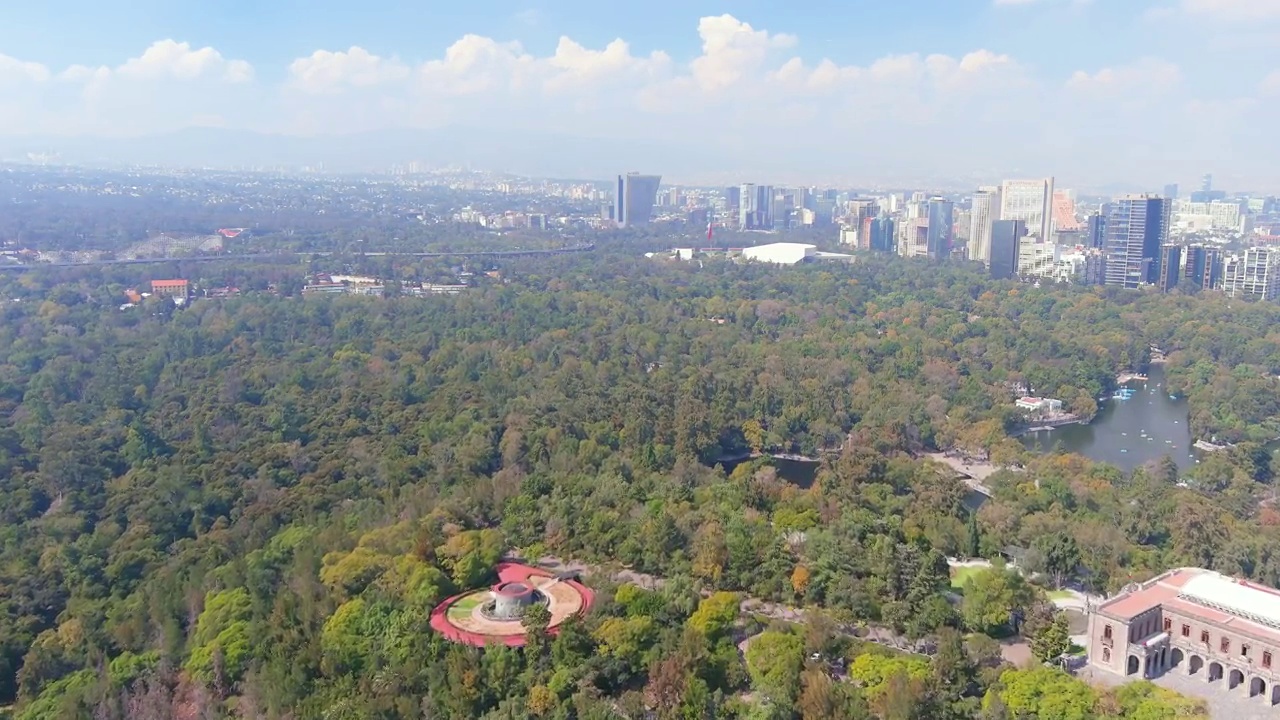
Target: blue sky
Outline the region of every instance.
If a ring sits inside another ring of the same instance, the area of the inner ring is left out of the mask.
[[[387,128],[477,124],[501,130],[505,124],[628,139],[716,145],[729,154],[766,146],[773,155],[835,157],[843,167],[889,165],[954,173],[981,164],[984,172],[1114,174],[1149,167],[1150,176],[1190,182],[1205,165],[1233,165],[1217,174],[1255,183],[1271,171],[1262,158],[1280,155],[1267,119],[1280,111],[1280,0],[807,0],[651,0],[639,2],[475,0],[447,3],[430,0],[47,0],[7,4],[0,27],[0,136],[43,134],[127,135],[209,125],[291,134],[338,134]],[[846,132],[876,138],[875,147],[845,147],[829,139]],[[617,38],[626,44],[603,51]]]
[[[171,38],[205,46],[280,72],[294,58],[321,48],[336,49],[357,45],[381,55],[397,55],[408,60],[428,60],[466,32],[520,41],[531,51],[551,51],[561,34],[595,47],[621,36],[638,51],[664,50],[678,58],[691,58],[698,52],[697,18],[729,13],[758,27],[799,36],[798,55],[850,63],[866,62],[890,53],[917,52],[963,53],[978,46],[1019,55],[1037,55],[1047,71],[1070,72],[1085,58],[1103,63],[1158,49],[1156,37],[1134,38],[1132,30],[1145,10],[1138,0],[1112,0],[1106,4],[1044,1],[1020,6],[996,6],[989,0],[809,0],[798,4],[773,0],[661,0],[609,3],[592,0],[557,0],[550,2],[399,0],[138,0],[106,2],[90,0],[47,0],[9,5],[0,24],[0,53],[54,66],[76,64],[92,65],[122,61],[159,38]]]

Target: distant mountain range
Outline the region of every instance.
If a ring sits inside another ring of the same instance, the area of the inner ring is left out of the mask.
[[[753,182],[761,184],[899,188],[964,191],[983,183],[966,176],[943,177],[933,168],[912,165],[911,159],[880,150],[858,163],[843,159],[840,152],[804,153],[772,152],[767,148],[742,149],[729,142],[720,146],[687,141],[677,133],[662,142],[567,136],[469,127],[448,127],[434,130],[404,129],[341,135],[311,136],[278,135],[219,128],[192,128],[164,134],[129,138],[75,137],[0,137],[0,161],[22,161],[41,156],[60,164],[91,166],[144,165],[171,168],[243,169],[247,168],[320,169],[331,172],[384,171],[413,162],[436,168],[451,166],[545,178],[579,178],[603,181],[630,170],[662,175],[668,183],[723,185]],[[1142,190],[1124,182],[1101,187],[1077,189],[1112,193]],[[993,174],[985,183],[1023,174]]]
[[[397,130],[333,136],[290,136],[211,128],[193,128],[166,134],[132,138],[66,137],[0,137],[0,160],[26,160],[29,154],[56,157],[57,162],[81,165],[147,165],[196,168],[309,167],[341,172],[382,170],[416,161],[430,167],[459,166],[539,177],[570,177],[603,179],[632,170],[658,174],[692,174],[721,168],[712,152],[675,143],[658,145],[628,141],[456,128],[432,130]]]

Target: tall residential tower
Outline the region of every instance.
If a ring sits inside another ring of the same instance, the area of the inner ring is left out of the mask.
[[[1160,276],[1161,247],[1168,242],[1171,214],[1171,201],[1155,195],[1144,194],[1123,196],[1111,203],[1105,225],[1106,285],[1134,288],[1156,283]]]
[[[1000,188],[990,187],[982,187],[972,196],[969,242],[970,259],[980,261],[990,266],[991,254],[992,224],[1000,218]]]
[[[640,174],[633,172],[625,175],[619,175],[617,179],[613,214],[612,218],[619,228],[623,228],[635,225],[644,225],[649,223],[661,181],[661,176]]]
[[[1053,211],[1054,179],[1052,177],[1036,180],[1008,180],[1003,183],[1001,191],[1001,205],[1000,220],[1020,220],[1024,222],[1029,233],[1036,236],[1040,242],[1053,242]]]
[[[946,259],[950,257],[953,241],[954,215],[953,202],[940,197],[933,197],[928,202],[928,219],[927,256],[931,259]]]

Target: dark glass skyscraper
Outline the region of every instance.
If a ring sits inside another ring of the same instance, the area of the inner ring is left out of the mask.
[[[1168,240],[1171,211],[1171,201],[1152,195],[1130,195],[1114,200],[1106,219],[1104,251],[1106,255],[1106,285],[1133,288],[1156,283],[1160,276],[1160,250]]]
[[[661,176],[643,175],[634,172],[618,176],[616,186],[613,219],[619,227],[648,224],[661,182]]]
[[[1103,248],[1105,241],[1105,215],[1106,207],[1103,212],[1092,214],[1088,219],[1088,244],[1090,248],[1097,249]]]
[[[927,254],[930,259],[944,259],[950,257],[953,237],[954,217],[953,202],[941,198],[932,198],[928,204],[928,221]]]
[[[1202,245],[1192,245],[1185,248],[1186,256],[1184,272],[1184,277],[1204,289],[1212,289],[1218,285],[1222,278],[1223,258],[1221,248]]]
[[[871,250],[891,252],[895,251],[895,224],[893,219],[885,216],[881,216],[870,220],[870,236],[869,245]]]
[[[1165,245],[1160,250],[1159,276],[1157,284],[1162,291],[1167,292],[1176,287],[1180,281],[1181,269],[1181,259],[1182,247],[1178,245]]]
[[[991,255],[989,267],[991,278],[1001,279],[1014,277],[1017,273],[1021,240],[1027,235],[1026,222],[1019,220],[998,220],[992,223]]]

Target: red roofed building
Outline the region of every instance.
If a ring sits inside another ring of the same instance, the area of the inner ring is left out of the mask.
[[[1222,690],[1246,697],[1265,707],[1280,705],[1280,590],[1195,567],[1172,570],[1147,582],[1128,586],[1119,594],[1090,609],[1088,631],[1088,655],[1091,666],[1134,679],[1156,677],[1170,671],[1197,678]]]
[[[151,280],[151,290],[153,295],[187,299],[190,292],[189,281],[184,279],[174,279],[170,280]]]

